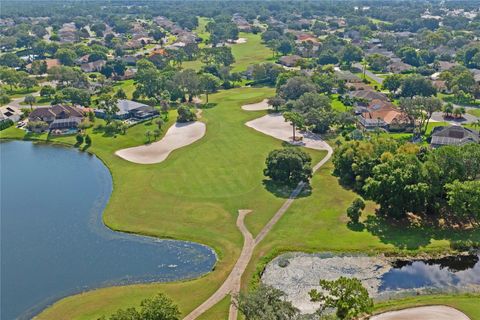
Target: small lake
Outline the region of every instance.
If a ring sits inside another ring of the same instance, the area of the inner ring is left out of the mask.
[[[425,293],[441,293],[480,292],[480,255],[467,255],[451,256],[435,259],[396,260],[391,258],[361,255],[322,253],[313,254],[299,253],[286,253],[276,258],[266,265],[261,281],[285,292],[288,300],[304,313],[313,313],[320,305],[310,301],[309,292],[313,289],[320,290],[319,279],[334,280],[342,276],[358,278],[372,297],[377,300],[381,300]]]
[[[105,227],[102,221],[102,214],[112,191],[112,181],[109,171],[98,158],[72,148],[18,141],[0,142],[0,161],[1,263],[1,320],[28,319],[61,297],[87,290],[111,285],[158,281],[171,281],[197,277],[212,270],[216,262],[216,255],[209,247],[189,242],[157,239],[115,232]]]

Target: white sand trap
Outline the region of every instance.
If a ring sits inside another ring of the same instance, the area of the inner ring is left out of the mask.
[[[273,137],[296,145],[300,145],[308,148],[320,150],[331,150],[330,146],[322,140],[320,136],[316,134],[305,132],[301,132],[297,131],[296,135],[303,136],[303,141],[293,142],[292,138],[293,130],[289,122],[286,122],[281,114],[269,114],[248,122],[245,125],[265,134]]]
[[[260,102],[252,104],[243,105],[242,108],[243,110],[250,111],[255,111],[266,110],[270,109],[270,107],[267,102],[268,102],[268,99],[265,99]]]
[[[200,139],[205,135],[206,129],[205,123],[197,121],[196,122],[182,123],[177,123],[168,129],[168,130],[164,137],[159,141],[146,145],[119,150],[115,152],[116,155],[128,161],[140,164],[150,164],[159,163],[165,160],[172,151],[191,144]]]
[[[445,306],[427,306],[423,307],[418,307],[405,309],[397,311],[393,311],[380,314],[376,316],[371,317],[370,320],[471,320],[466,315],[458,310],[451,307]]]
[[[247,39],[245,38],[240,38],[234,41],[236,42],[234,43],[238,44],[242,44],[247,42]]]

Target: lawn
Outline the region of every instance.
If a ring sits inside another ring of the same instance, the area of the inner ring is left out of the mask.
[[[50,105],[52,100],[51,98],[45,97],[41,97],[37,96],[36,99],[35,103],[32,105],[37,106]],[[23,101],[19,104],[27,107],[30,105]]]
[[[11,90],[10,86],[6,85],[2,85],[4,86],[1,86],[1,89],[5,91],[5,92],[9,97],[13,99],[15,98],[19,98],[32,93],[36,92],[40,90],[40,89],[39,85],[29,89],[20,87],[13,87],[13,90]]]
[[[480,108],[478,109],[468,109],[467,112],[468,113],[475,116],[480,118]]]
[[[271,52],[262,42],[260,34],[244,33],[240,33],[238,38],[245,38],[247,43],[231,44],[232,52],[235,58],[235,62],[232,66],[232,72],[238,72],[247,70],[248,66],[264,62],[271,60],[272,55]],[[183,62],[182,67],[185,69],[193,69],[198,71],[203,64],[199,59],[194,61],[189,61]]]
[[[230,271],[241,250],[243,240],[235,225],[237,209],[253,209],[245,222],[252,234],[256,235],[286,199],[280,195],[275,195],[264,186],[262,172],[267,154],[273,149],[281,147],[281,142],[245,126],[245,122],[263,115],[266,111],[248,112],[241,110],[241,105],[259,101],[274,94],[273,88],[237,88],[211,95],[210,100],[215,106],[203,110],[202,120],[207,124],[207,133],[200,141],[173,152],[165,162],[154,165],[136,165],[113,155],[116,150],[145,143],[145,132],[150,124],[140,124],[129,129],[126,135],[109,137],[88,130],[93,142],[89,150],[99,156],[109,168],[113,176],[114,191],[104,213],[104,222],[113,229],[160,237],[196,241],[213,247],[220,258],[214,271],[203,277],[190,281],[162,284],[148,284],[114,287],[96,290],[63,299],[42,313],[37,319],[95,319],[119,308],[132,306],[160,291],[165,292],[175,300],[185,316],[217,289]],[[465,237],[469,235],[427,229],[392,226],[371,216],[374,206],[370,203],[363,218],[363,228],[349,228],[345,210],[356,196],[353,192],[343,189],[331,174],[332,166],[330,162],[313,177],[311,195],[307,194],[296,200],[285,215],[258,247],[243,279],[245,285],[255,276],[257,267],[277,253],[286,250],[319,251],[360,251],[370,253],[381,251],[395,251],[411,253],[449,249],[449,239]],[[224,319],[228,311],[228,300],[223,300],[202,318],[207,319],[210,314],[215,318]],[[13,127],[0,132],[0,138],[22,138],[25,132]],[[324,152],[307,150],[316,163],[324,156]],[[74,135],[52,140],[74,144]],[[44,135],[30,138],[46,139]],[[125,80],[121,86],[129,86]]]
[[[121,88],[124,90],[127,96],[127,99],[132,99],[133,92],[135,91],[135,83],[133,79],[129,79],[131,80],[125,80],[116,82],[114,85],[115,92],[116,91],[117,91]]]
[[[248,66],[268,61],[272,56],[271,50],[265,46],[262,42],[260,34],[244,33],[240,33],[239,38],[246,38],[246,43],[232,45],[232,52],[234,56],[236,61],[233,65],[233,72],[245,71]]]

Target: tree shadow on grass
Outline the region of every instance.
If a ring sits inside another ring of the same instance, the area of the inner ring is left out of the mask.
[[[480,241],[480,229],[457,229],[446,227],[441,227],[437,225],[427,223],[419,224],[412,224],[407,219],[397,220],[389,219],[384,216],[378,214],[376,215],[370,215],[364,222],[367,231],[379,238],[382,243],[394,245],[395,247],[400,249],[415,250],[428,245],[434,240],[464,241],[465,240]]]
[[[211,102],[205,104],[201,104],[197,107],[200,109],[209,109],[213,108],[217,106],[217,103]]]
[[[273,194],[277,197],[287,199],[289,198],[292,192],[296,187],[298,185],[283,185],[276,183],[271,180],[265,178],[262,182],[266,190]],[[295,197],[297,198],[302,198],[310,196],[312,192],[311,186],[310,185],[306,186],[305,186],[300,194]]]

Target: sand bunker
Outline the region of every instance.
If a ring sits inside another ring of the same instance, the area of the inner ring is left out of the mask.
[[[243,105],[242,108],[244,110],[249,111],[253,111],[268,110],[270,107],[267,102],[268,100],[269,99],[265,99],[260,102],[252,104]]]
[[[115,154],[128,161],[140,164],[150,164],[159,163],[165,160],[172,151],[191,144],[203,137],[206,131],[206,126],[203,122],[195,121],[197,122],[181,123],[177,123],[168,129],[168,130],[164,137],[159,141],[146,145],[140,146],[119,150]]]
[[[469,318],[463,313],[456,309],[446,306],[427,306],[421,307],[410,308],[402,310],[383,313],[379,315],[371,317],[370,320],[409,320],[413,319],[418,320],[469,320]]]
[[[245,38],[240,38],[234,41],[236,42],[234,43],[238,44],[242,44],[247,42],[247,39]]]
[[[290,123],[286,122],[281,114],[269,114],[246,123],[246,125],[258,131],[284,141],[286,141],[292,144],[299,145],[309,148],[319,150],[331,150],[330,146],[325,142],[321,138],[319,135],[307,132],[303,132],[297,131],[297,135],[303,137],[303,140],[298,142],[293,142],[292,138],[293,130]]]

